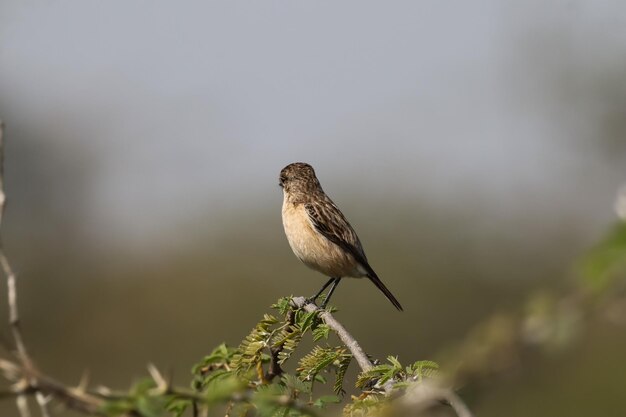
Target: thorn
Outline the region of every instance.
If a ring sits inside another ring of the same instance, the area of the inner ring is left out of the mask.
[[[82,375],[76,388],[76,391],[81,393],[85,393],[89,385],[90,373],[88,369],[85,369]]]
[[[103,396],[107,396],[111,395],[112,391],[111,389],[105,386],[99,385],[101,386],[99,386],[95,388],[95,392]]]
[[[148,371],[153,379],[157,385],[157,389],[163,392],[167,392],[169,388],[169,384],[154,364],[150,363],[147,366]]]
[[[25,395],[19,395],[16,399],[17,408],[18,408],[20,416],[23,417],[30,417],[31,415],[27,399]]]

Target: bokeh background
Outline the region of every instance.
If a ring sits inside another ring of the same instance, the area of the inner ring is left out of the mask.
[[[344,211],[360,235],[374,268],[406,307],[400,315],[369,282],[344,281],[334,297],[340,319],[375,357],[397,354],[403,362],[437,357],[494,312],[519,310],[534,291],[566,288],[576,280],[575,261],[603,235],[616,216],[612,208],[617,189],[626,179],[626,7],[623,1],[426,1],[262,2],[16,1],[0,2],[0,116],[6,123],[6,187],[10,199],[3,227],[5,245],[17,272],[25,337],[41,368],[70,384],[88,368],[93,382],[123,389],[144,374],[148,360],[174,372],[176,382],[187,383],[190,366],[221,341],[236,344],[280,295],[311,295],[326,279],[302,266],[290,251],[281,227],[278,171],[289,162],[306,161],[314,166],[326,191]],[[478,416],[624,416],[623,391],[626,380],[624,328],[601,323],[583,337],[547,355],[537,355],[511,373],[473,389],[468,401]]]

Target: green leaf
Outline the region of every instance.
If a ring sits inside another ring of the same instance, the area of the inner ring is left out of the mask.
[[[382,378],[386,374],[393,371],[392,365],[386,364],[381,364],[373,367],[367,371],[363,372],[359,375],[355,384],[357,388],[363,388],[368,385],[372,385]]]
[[[312,351],[301,359],[299,363],[298,373],[300,378],[306,380],[310,380],[323,369],[330,365],[346,351],[342,348],[324,348],[317,346],[315,346]]]
[[[303,381],[292,374],[282,374],[281,380],[285,386],[291,392],[292,396],[296,396],[302,393],[307,394],[311,394],[312,383]]]
[[[338,396],[334,395],[328,395],[317,398],[313,403],[314,407],[322,408],[326,407],[328,404],[339,403],[341,400]]]
[[[313,341],[317,341],[323,338],[328,339],[330,332],[331,329],[326,324],[322,323],[315,327],[312,332],[313,340]]]
[[[315,375],[313,379],[314,382],[318,382],[322,384],[325,384],[327,381],[327,379],[322,375],[318,373],[318,374]]]
[[[423,360],[421,361],[417,361],[409,367],[407,367],[407,373],[418,378],[418,380],[427,377],[431,377],[437,374],[439,369],[439,366],[435,361]]]
[[[276,309],[278,309],[281,314],[284,315],[289,311],[290,311],[292,307],[291,303],[292,299],[291,295],[290,297],[288,297],[280,298],[276,303],[271,306],[271,308]]]
[[[395,370],[402,370],[403,368],[403,367],[397,358],[397,357],[392,356],[388,356],[387,359],[394,367]]]
[[[317,313],[316,312],[312,312],[310,313],[306,313],[303,318],[300,324],[300,328],[302,333],[304,333],[313,326],[314,322],[315,321],[317,317]]]
[[[237,353],[233,354],[231,364],[240,375],[258,366],[264,361],[268,360],[268,357],[263,355],[263,350],[269,346],[274,332],[273,326],[279,322],[273,315],[265,314],[263,318],[253,329],[250,333],[241,343],[237,349]]]
[[[404,381],[401,381],[393,383],[393,389],[405,389],[415,383],[413,382]]]
[[[142,416],[149,417],[159,417],[165,412],[167,403],[168,403],[169,399],[165,397],[161,396],[140,396],[137,400],[136,408]]]
[[[147,394],[149,390],[153,389],[157,386],[154,380],[150,378],[143,378],[134,384],[130,389],[130,396],[133,397]]]
[[[345,391],[344,392],[343,386],[345,375],[352,359],[352,354],[343,354],[338,361],[336,373],[335,382],[333,386],[333,390],[336,395],[343,395]]]
[[[174,417],[181,417],[187,409],[191,405],[191,401],[186,399],[172,399],[168,405],[167,403],[166,410],[171,413],[172,413]]]
[[[211,384],[210,388],[204,393],[206,402],[207,404],[212,405],[222,403],[231,400],[235,393],[242,392],[247,388],[247,383],[243,380],[233,375],[231,376],[220,380],[219,383]]]
[[[282,346],[282,350],[278,353],[278,360],[279,364],[282,364],[288,360],[299,344],[302,339],[302,333],[298,327],[294,325],[290,325],[292,326],[287,326],[280,332],[272,343],[273,347],[277,348]]]
[[[117,400],[115,401],[107,401],[102,405],[100,409],[100,413],[109,416],[117,416],[128,413],[128,412],[132,411],[133,407],[132,403],[126,400]]]
[[[346,406],[343,411],[343,416],[355,416],[364,417],[385,415],[389,414],[384,412],[384,408],[386,404],[384,396],[374,395],[368,395],[363,398],[354,398],[354,401]]]

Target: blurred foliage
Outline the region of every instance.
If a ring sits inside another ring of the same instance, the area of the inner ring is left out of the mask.
[[[623,278],[626,273],[626,221],[620,221],[614,225],[604,239],[587,253],[582,259],[580,263],[580,269],[583,280],[583,284],[595,293],[600,293],[616,282],[619,278]]]
[[[538,349],[545,352],[561,351],[574,345],[582,336],[590,333],[593,326],[597,326],[599,321],[605,320],[622,325],[626,324],[626,222],[620,222],[610,229],[605,237],[580,258],[576,270],[581,278],[569,289],[558,291],[541,290],[530,296],[521,311],[503,311],[493,315],[473,329],[463,341],[443,355],[447,373],[457,384],[470,385],[502,375],[531,365],[523,362],[529,353]]]

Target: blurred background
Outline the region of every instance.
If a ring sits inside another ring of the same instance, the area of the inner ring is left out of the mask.
[[[10,200],[3,225],[5,246],[19,276],[20,305],[27,344],[42,369],[68,383],[77,383],[86,368],[93,382],[123,389],[144,374],[148,360],[174,372],[175,382],[187,384],[190,366],[221,341],[236,345],[279,296],[313,294],[326,278],[305,268],[293,255],[283,234],[280,216],[282,197],[277,181],[279,170],[292,161],[312,163],[325,189],[345,213],[361,237],[372,265],[406,308],[400,315],[369,282],[350,280],[342,283],[333,299],[339,318],[374,357],[397,354],[403,362],[437,358],[494,313],[519,311],[536,291],[560,291],[576,283],[575,262],[615,221],[613,202],[626,173],[626,4],[621,1],[442,2],[438,1],[252,2],[4,1],[0,4],[0,116],[6,123],[6,188]],[[472,388],[468,402],[480,416],[622,416],[626,409],[621,398],[626,375],[624,328],[601,322],[575,341]]]

